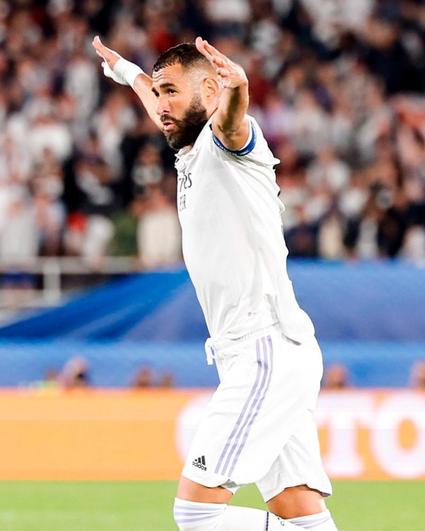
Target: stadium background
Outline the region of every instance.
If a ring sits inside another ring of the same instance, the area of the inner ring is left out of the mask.
[[[216,383],[215,370],[204,363],[203,342],[208,333],[181,259],[179,226],[176,218],[173,156],[130,90],[104,79],[90,40],[99,33],[111,47],[149,72],[157,55],[173,44],[202,35],[246,68],[250,81],[251,107],[280,163],[276,172],[286,210],[286,240],[292,256],[289,267],[300,303],[313,317],[324,354],[326,372],[317,414],[325,462],[330,475],[339,481],[333,507],[342,530],[425,530],[419,520],[425,496],[425,276],[425,5],[419,0],[201,0],[122,0],[114,2],[61,0],[0,2],[0,481],[0,525],[7,531],[65,529],[172,529],[169,511],[175,481],[201,410]],[[89,479],[104,483],[52,483],[48,481]],[[144,480],[131,485],[109,480]]]

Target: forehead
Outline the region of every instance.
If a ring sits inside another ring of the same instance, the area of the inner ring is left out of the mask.
[[[168,84],[172,84],[177,86],[184,85],[188,85],[190,76],[188,74],[188,70],[184,69],[181,64],[177,63],[172,65],[164,67],[157,71],[154,71],[152,75],[153,87],[159,89],[161,85]]]

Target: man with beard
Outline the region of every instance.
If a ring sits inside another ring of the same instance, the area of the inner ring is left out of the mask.
[[[286,269],[287,250],[282,234],[281,213],[283,209],[275,180],[274,167],[279,161],[273,156],[256,121],[248,115],[248,82],[244,70],[200,37],[192,44],[181,44],[166,51],[156,61],[151,78],[138,67],[104,46],[97,36],[92,44],[103,59],[104,74],[120,83],[130,85],[140,98],[150,117],[163,132],[170,146],[177,151],[176,159],[179,217],[182,229],[183,254],[211,335],[206,343],[207,361],[216,363],[220,382],[194,438],[180,481],[174,507],[175,522],[181,531],[256,531],[286,529],[337,530],[322,498],[331,493],[331,486],[321,464],[317,432],[313,417],[322,371],[321,353],[314,336],[314,329],[309,317],[298,307]],[[227,505],[238,487],[255,482],[268,505],[269,512]]]

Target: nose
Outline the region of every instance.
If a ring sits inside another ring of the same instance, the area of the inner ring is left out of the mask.
[[[169,99],[164,96],[160,96],[157,101],[158,101],[156,111],[156,113],[160,116],[164,114],[171,114],[170,112],[170,108],[168,100]]]

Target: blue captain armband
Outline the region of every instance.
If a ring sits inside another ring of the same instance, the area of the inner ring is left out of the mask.
[[[212,131],[212,137],[214,142],[220,149],[233,155],[239,156],[243,156],[248,154],[253,151],[256,144],[257,139],[255,129],[252,123],[250,121],[250,138],[248,142],[244,147],[239,150],[232,150],[226,147]],[[210,125],[211,131],[213,126]]]

